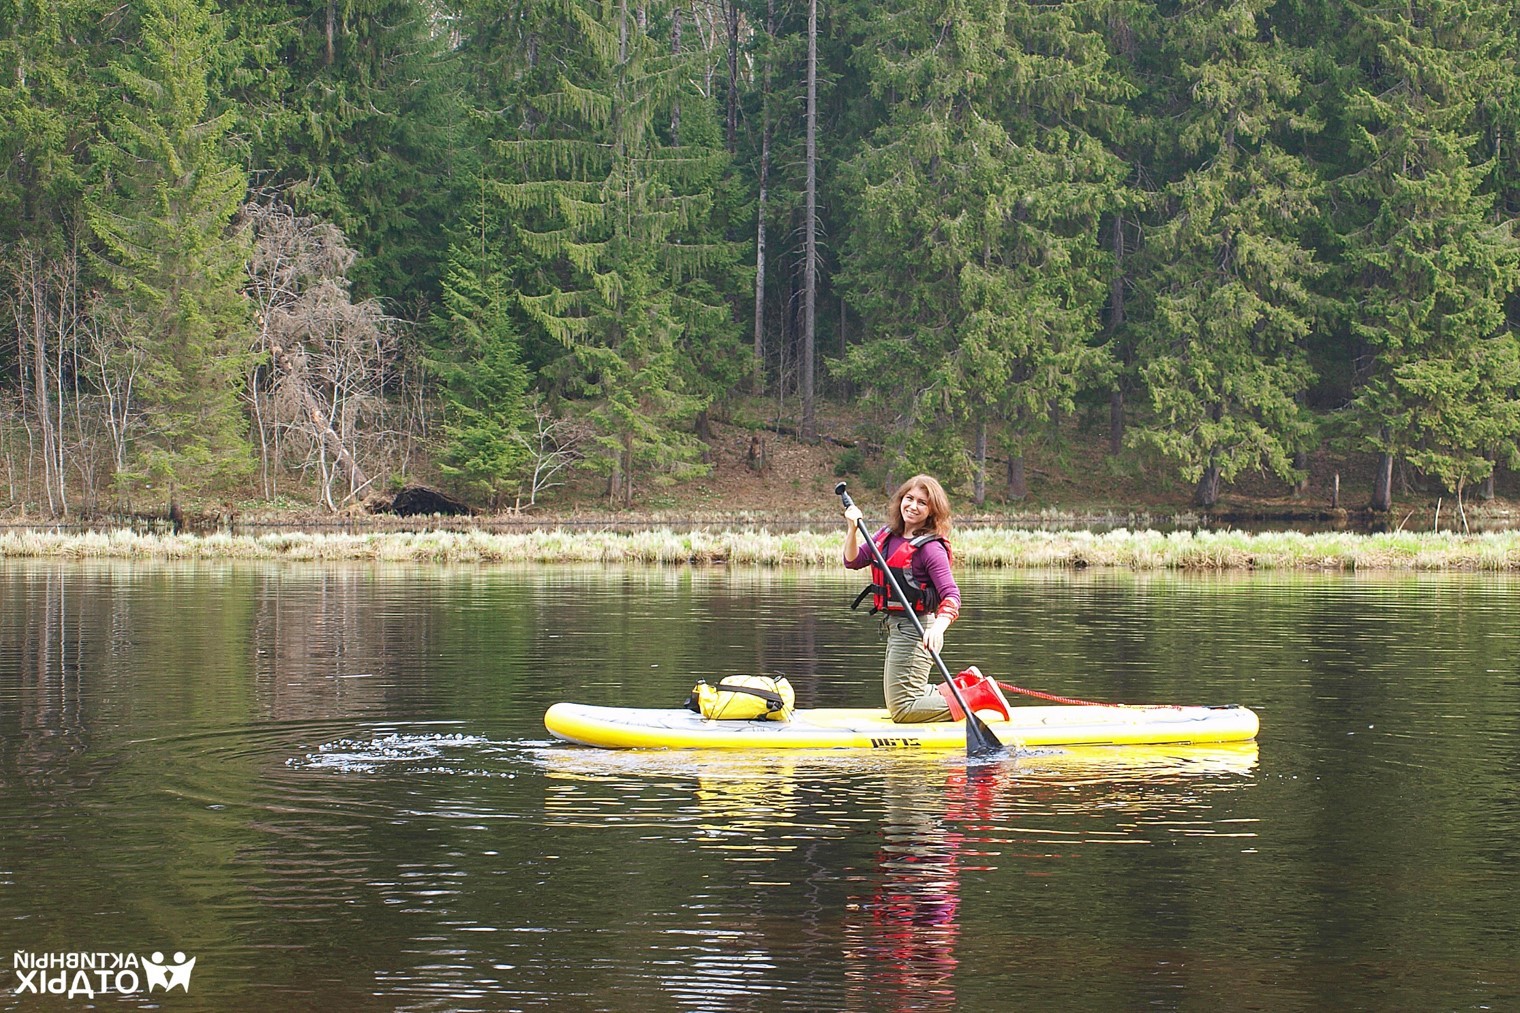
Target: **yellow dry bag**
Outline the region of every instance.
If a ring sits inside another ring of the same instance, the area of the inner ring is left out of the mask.
[[[702,681],[696,683],[686,707],[709,719],[737,720],[762,718],[783,721],[790,719],[795,699],[794,692],[787,679],[756,676],[732,676],[724,679],[715,686]]]

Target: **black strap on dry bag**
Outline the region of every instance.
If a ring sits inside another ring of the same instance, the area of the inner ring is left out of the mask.
[[[713,688],[719,692],[740,693],[755,696],[765,701],[767,712],[783,711],[787,705],[784,697],[777,691],[746,685],[721,681]],[[694,689],[685,704],[686,709],[701,713],[698,690]]]

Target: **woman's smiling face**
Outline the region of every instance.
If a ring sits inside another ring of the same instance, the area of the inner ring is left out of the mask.
[[[927,489],[921,485],[916,485],[903,494],[900,507],[905,532],[912,533],[925,524],[931,516],[931,508]]]

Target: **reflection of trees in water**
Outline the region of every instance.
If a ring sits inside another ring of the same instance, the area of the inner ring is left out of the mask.
[[[279,722],[417,712],[413,697],[428,687],[412,674],[419,650],[434,658],[449,634],[431,584],[386,578],[368,567],[70,562],[0,566],[0,805],[9,815],[4,848],[23,885],[3,891],[7,909],[82,927],[96,910],[131,912],[112,924],[172,926],[186,938],[225,938],[257,923],[261,939],[302,940],[301,921],[325,919],[356,934],[393,907],[433,904],[453,870],[396,872],[390,854],[373,850],[402,802],[355,803],[344,793],[307,795],[324,780],[290,772],[284,742],[294,734]],[[413,849],[403,841],[391,842],[396,855]]]
[[[66,778],[77,785],[85,773],[77,764],[90,748],[92,727],[129,728],[135,736],[201,719],[236,722],[249,719],[246,672],[251,664],[254,701],[261,716],[279,719],[315,719],[366,714],[389,705],[385,694],[397,684],[388,671],[435,640],[426,612],[377,608],[374,574],[360,567],[304,572],[287,584],[280,568],[216,568],[187,572],[159,565],[126,564],[7,566],[0,575],[0,785],[48,785]]]
[[[772,587],[751,585],[736,575],[735,579],[703,588],[705,596],[701,603],[732,650],[712,659],[715,675],[785,675],[797,693],[797,707],[818,707],[820,641],[818,610],[797,604],[796,595],[777,597]]]
[[[253,672],[259,706],[266,716],[279,720],[348,717],[382,710],[387,706],[386,691],[395,685],[390,670],[397,662],[427,649],[435,638],[423,610],[398,616],[379,602],[373,572],[367,569],[345,567],[301,573],[288,587],[278,569],[265,572],[257,583],[252,628]]]
[[[89,746],[88,725],[81,680],[86,647],[81,610],[85,604],[59,572],[6,568],[2,580],[4,607],[0,609],[0,789],[43,789],[64,778],[77,779],[81,772],[72,769]]]

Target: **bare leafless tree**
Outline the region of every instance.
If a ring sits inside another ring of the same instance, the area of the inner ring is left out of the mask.
[[[147,353],[138,337],[145,329],[128,318],[129,311],[119,303],[95,294],[84,317],[79,345],[80,371],[89,382],[89,395],[80,399],[82,413],[87,403],[91,409],[88,413],[105,432],[111,474],[119,474],[126,470],[131,440],[141,425],[143,410],[136,396],[138,381],[147,364]]]
[[[383,312],[378,300],[351,301],[346,274],[356,258],[338,228],[301,214],[275,199],[247,205],[243,211],[253,222],[256,240],[249,270],[249,292],[256,305],[256,364],[246,379],[247,397],[261,450],[266,496],[277,490],[277,470],[286,453],[298,460],[301,471],[315,470],[323,502],[332,510],[363,494],[373,483],[374,468],[393,436],[387,421],[391,411],[384,393],[400,365],[400,326]]]
[[[528,451],[528,503],[523,505],[521,492],[518,497],[516,511],[536,505],[536,497],[549,488],[561,484],[560,473],[584,456],[582,445],[593,436],[591,428],[584,420],[555,416],[541,404],[534,406],[532,431],[516,431],[511,435]]]
[[[6,472],[6,500],[13,505],[21,504],[22,500],[18,476],[25,468],[25,464],[18,459],[18,449],[16,445],[16,434],[24,428],[21,422],[22,412],[19,397],[7,391],[0,391],[0,455],[3,459]]]
[[[68,514],[67,459],[64,436],[68,374],[72,361],[79,316],[77,262],[73,257],[54,258],[24,239],[11,248],[5,262],[9,283],[6,296],[8,315],[14,320],[17,345],[17,362],[20,373],[21,417],[41,462],[41,476],[50,515],[63,516]]]
[[[74,511],[81,492],[86,510],[100,501],[102,490],[127,470],[131,441],[144,416],[135,393],[148,359],[141,340],[147,328],[124,302],[82,285],[80,253],[77,249],[46,252],[22,240],[6,249],[2,296],[7,320],[14,327],[18,376],[9,420],[26,432],[25,465],[17,465],[16,444],[7,443],[13,497],[39,495],[52,516],[64,516]],[[27,474],[20,490],[15,489],[18,466]]]
[[[261,484],[265,498],[278,496],[283,422],[271,416],[271,402],[278,375],[274,365],[275,330],[290,332],[290,317],[297,312],[306,287],[319,278],[344,275],[352,261],[339,229],[296,214],[293,208],[268,194],[262,200],[244,205],[243,215],[253,226],[256,241],[250,258],[248,294],[255,307],[254,355],[245,382],[245,397],[260,455]]]

